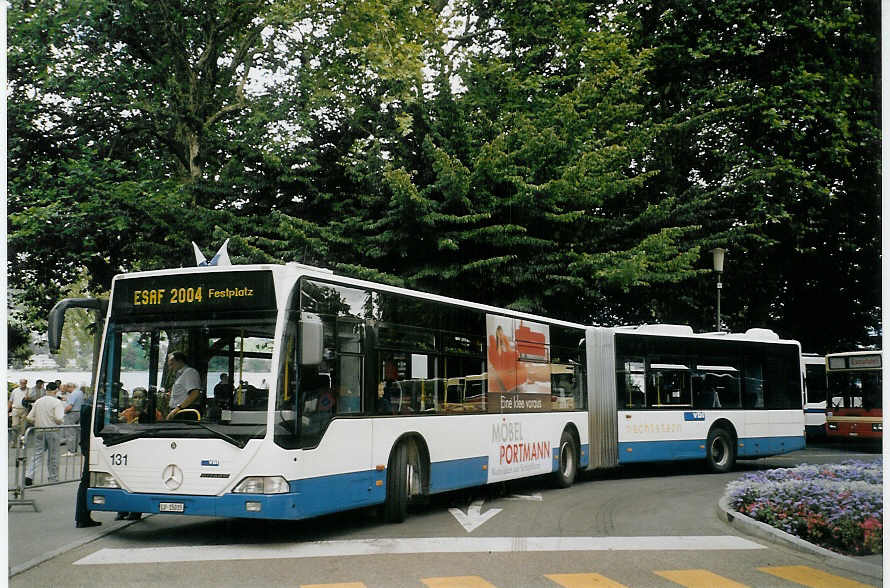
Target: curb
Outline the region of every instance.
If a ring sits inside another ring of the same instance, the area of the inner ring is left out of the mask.
[[[858,560],[854,557],[843,555],[813,544],[769,525],[751,518],[728,507],[728,497],[725,493],[718,502],[717,509],[720,518],[727,521],[733,528],[745,533],[815,555],[828,560],[830,565],[855,573],[862,574],[878,580],[883,580],[883,570],[882,566]]]
[[[24,563],[9,569],[8,578],[24,572],[62,554],[97,540],[112,533],[141,521],[127,521],[126,523],[116,526],[109,526],[97,534],[68,544],[41,555]]]

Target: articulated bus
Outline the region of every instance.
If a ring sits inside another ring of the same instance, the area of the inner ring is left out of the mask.
[[[107,309],[95,388],[90,452],[88,502],[91,510],[239,517],[300,519],[358,507],[377,506],[388,521],[403,521],[409,503],[427,495],[525,477],[547,475],[561,488],[572,484],[578,471],[660,460],[706,460],[714,471],[731,470],[736,459],[776,454],[804,447],[800,346],[761,329],[742,334],[694,334],[689,327],[656,326],[628,328],[591,327],[339,276],[325,269],[289,264],[203,267],[133,273],[115,276]],[[51,346],[57,343],[66,308],[99,304],[81,299],[60,302],[51,318]],[[170,399],[189,371],[198,392],[190,404]]]
[[[801,355],[805,381],[804,385],[805,397],[804,404],[806,437],[814,439],[824,438],[826,434],[826,362],[824,356],[806,353]]]
[[[826,355],[827,393],[830,403],[827,414],[826,431],[829,438],[857,438],[882,439],[882,351],[862,351],[855,352],[834,353]]]

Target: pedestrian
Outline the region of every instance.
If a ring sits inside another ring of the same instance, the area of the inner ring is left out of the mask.
[[[19,382],[19,387],[12,391],[9,401],[9,410],[12,418],[11,425],[16,438],[10,439],[13,446],[17,444],[18,440],[24,433],[26,422],[26,417],[28,411],[23,402],[28,394],[27,379],[21,379]]]
[[[79,413],[80,435],[80,443],[81,453],[83,458],[82,473],[78,488],[76,501],[75,522],[76,528],[86,528],[101,525],[101,522],[92,519],[87,503],[87,489],[89,485],[89,460],[90,428],[91,422],[92,408],[89,403],[82,403]]]
[[[35,386],[30,391],[27,397],[30,403],[34,402],[38,399],[44,396],[46,392],[45,387],[45,383],[42,379],[38,379],[35,383]]]
[[[46,429],[38,429],[33,445],[34,452],[27,468],[25,480],[26,487],[32,485],[35,472],[42,466],[43,454],[47,453],[48,482],[58,482],[58,471],[59,435],[58,430]],[[64,422],[64,407],[62,403],[56,396],[59,387],[52,381],[46,387],[46,394],[37,400],[33,405],[27,417],[28,422],[39,428],[56,427]]]
[[[67,398],[64,410],[65,412],[64,421],[66,425],[74,425],[80,422],[81,407],[83,403],[83,394],[81,390],[76,388],[75,384],[69,382],[64,385],[67,393]],[[66,432],[68,450],[65,455],[72,456],[76,455],[78,434],[76,430],[69,428]]]

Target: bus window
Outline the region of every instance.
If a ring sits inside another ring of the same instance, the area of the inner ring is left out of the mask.
[[[744,373],[743,407],[747,409],[756,408],[764,408],[764,395],[763,390],[764,386],[762,365],[759,361],[748,359],[745,364]]]
[[[794,359],[790,351],[777,351],[778,357],[771,356],[767,358],[765,363],[766,371],[766,408],[771,409],[802,409],[802,396],[801,392],[799,362],[796,367]],[[787,357],[780,357],[787,352]]]
[[[826,381],[825,366],[823,362],[822,364],[806,364],[806,393],[807,403],[818,403],[826,400]]]
[[[651,363],[646,375],[650,393],[648,398],[650,407],[668,407],[675,406],[692,407],[689,377],[689,369],[685,364],[675,363]]]
[[[643,358],[619,358],[617,377],[618,407],[628,409],[646,407],[646,390],[645,363]]]
[[[692,375],[694,407],[703,409],[712,408],[739,408],[741,404],[739,370],[731,365],[732,361],[728,359],[715,359],[712,364],[697,364],[695,371]]]

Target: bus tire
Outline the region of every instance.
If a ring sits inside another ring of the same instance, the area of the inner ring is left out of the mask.
[[[393,451],[387,470],[387,487],[385,501],[383,507],[384,521],[392,523],[400,523],[406,520],[409,497],[409,480],[412,473],[410,469],[407,444],[399,443]]]
[[[563,431],[561,438],[558,453],[558,463],[557,470],[554,474],[554,479],[557,486],[561,488],[568,488],[573,484],[578,470],[578,453],[577,444],[573,435],[568,431]]]
[[[726,473],[733,469],[735,461],[735,450],[731,435],[725,429],[717,427],[711,430],[708,436],[707,443],[707,465],[712,472],[719,473]]]

